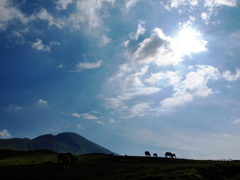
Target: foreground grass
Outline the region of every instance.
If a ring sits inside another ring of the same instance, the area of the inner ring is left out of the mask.
[[[1,179],[85,179],[97,180],[102,179],[148,179],[171,180],[188,180],[186,179],[195,180],[220,180],[224,179],[235,180],[240,179],[240,162],[236,161],[201,161],[195,160],[173,159],[141,157],[133,157],[113,156],[101,154],[90,154],[78,156],[79,162],[70,165],[70,169],[64,170],[62,164],[58,163],[56,158],[58,154],[48,151],[35,151],[23,152],[4,150],[0,150],[0,169]]]

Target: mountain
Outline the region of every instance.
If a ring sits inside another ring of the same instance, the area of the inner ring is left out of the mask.
[[[113,152],[95,143],[90,141],[83,137],[75,133],[72,133],[69,132],[65,133],[61,133],[55,136],[50,134],[42,135],[36,138],[32,139],[32,140],[27,138],[21,139],[22,138],[4,139],[0,139],[0,149],[8,149],[25,151],[41,149],[46,149],[54,151],[60,153],[70,153],[78,155],[82,154],[93,153],[97,153],[112,154]]]

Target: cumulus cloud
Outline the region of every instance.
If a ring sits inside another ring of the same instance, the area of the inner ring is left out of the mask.
[[[73,118],[74,117],[86,119],[99,119],[99,118],[88,113],[78,114],[80,113],[72,113]]]
[[[27,24],[29,20],[17,7],[18,6],[14,6],[13,2],[12,2],[8,0],[1,0],[0,3],[0,30],[4,30],[8,27],[10,22],[13,20],[17,20],[21,22],[22,23]]]
[[[59,28],[63,28],[65,23],[65,21],[60,19],[55,19],[54,16],[53,16],[44,8],[42,8],[41,11],[36,14],[36,18],[40,19],[41,20],[47,21],[49,26],[50,27],[54,25]]]
[[[212,21],[210,21],[212,15],[215,15],[219,10],[220,9],[225,6],[232,7],[236,7],[238,2],[238,0],[205,0],[201,1],[197,0],[173,0],[171,1],[161,1],[161,3],[168,11],[176,10],[181,14],[186,13],[191,14],[191,13],[195,15],[196,13],[194,12],[198,11],[199,13],[199,17],[207,24],[208,24]],[[214,23],[216,22],[211,22]]]
[[[190,52],[185,52],[183,49],[180,54],[178,49],[176,49],[175,43],[179,40],[166,36],[161,29],[155,28],[152,32],[149,38],[144,39],[139,45],[138,49],[133,54],[133,58],[126,63],[119,66],[119,68],[113,76],[109,79],[108,84],[113,86],[112,92],[113,90],[117,95],[105,98],[105,107],[115,109],[119,111],[122,118],[140,117],[152,112],[162,111],[166,111],[174,107],[193,101],[194,97],[197,96],[205,97],[213,93],[213,92],[207,85],[208,80],[216,78],[218,70],[207,66],[196,66],[194,70],[188,73],[185,78],[182,73],[178,73],[178,71],[154,71],[151,69],[153,64],[158,66],[156,67],[166,67],[179,65],[184,59],[184,55],[188,55]],[[174,93],[167,98],[160,100],[160,107],[151,107],[155,100],[150,98],[155,94],[158,94],[168,86],[172,87]],[[200,51],[204,49],[204,45],[202,45]],[[140,101],[136,100],[140,98],[145,100]],[[181,41],[187,41],[182,37]],[[149,98],[144,99],[144,96]],[[129,103],[130,99],[132,103]]]
[[[223,78],[228,81],[233,82],[231,81],[235,81],[239,79],[240,79],[240,69],[238,68],[236,68],[236,73],[234,74],[232,73],[228,70],[224,71],[223,74]]]
[[[41,39],[36,39],[36,43],[35,41],[32,45],[32,48],[42,51],[46,51],[50,52],[50,47],[46,45],[43,44]]]
[[[80,63],[76,66],[75,70],[70,71],[72,72],[79,72],[83,70],[84,69],[95,69],[99,68],[102,64],[102,60],[99,60],[99,61],[92,63],[89,62],[85,63]]]
[[[42,40],[37,38],[36,40],[37,41],[33,43],[32,46],[33,49],[38,49],[36,50],[50,52],[53,45],[54,46],[58,46],[61,44],[58,42],[54,42],[56,41],[50,42],[50,43],[49,47],[48,45],[44,45]]]
[[[73,3],[73,0],[59,0],[57,1],[53,1],[55,2],[57,6],[56,5],[56,9],[60,10],[64,10],[67,9],[67,6],[72,3]]]
[[[216,0],[218,1],[214,0],[205,0],[205,6],[213,7],[218,6],[228,6],[233,7],[237,5],[238,0]]]
[[[136,32],[134,34],[133,32],[129,34],[130,39],[137,40],[138,40],[139,36],[144,34],[146,30],[145,29],[144,24],[145,26],[145,22],[140,20],[138,24],[138,28]]]
[[[1,131],[0,132],[0,137],[5,139],[6,138],[11,138],[12,137],[10,133],[5,129]]]
[[[159,66],[172,65],[176,65],[182,61],[184,60],[178,54],[174,53],[174,50],[172,46],[171,48],[171,43],[173,39],[165,35],[161,29],[157,28],[155,28],[152,32],[151,37],[147,38],[140,43],[138,48],[134,54],[135,59],[141,63],[152,63],[152,62],[158,65]]]
[[[212,66],[196,66],[197,70],[189,72],[184,80],[174,85],[174,91],[175,91],[172,97],[164,99],[161,103],[161,111],[167,111],[177,106],[183,105],[192,101],[193,101],[195,97],[206,97],[214,93],[208,86],[207,84],[209,80],[217,80],[222,77],[221,76],[221,75],[217,68],[216,68]]]

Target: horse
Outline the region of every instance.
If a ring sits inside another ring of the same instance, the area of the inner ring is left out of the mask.
[[[70,153],[66,153],[69,157],[72,163],[74,163],[74,156]]]
[[[176,159],[176,155],[170,152],[166,152],[165,155],[166,159],[168,157],[174,158],[175,157]]]
[[[69,169],[69,165],[71,161],[71,159],[69,155],[68,154],[64,154],[62,158],[63,168],[65,169]]]
[[[70,163],[71,161],[73,163],[75,159],[73,155],[70,153],[62,153],[58,154],[57,158],[58,162],[61,162],[64,155],[68,155],[70,159]]]
[[[157,157],[157,153],[154,153],[153,156],[156,157]]]
[[[147,156],[151,157],[151,155],[149,151],[145,151],[145,156]]]

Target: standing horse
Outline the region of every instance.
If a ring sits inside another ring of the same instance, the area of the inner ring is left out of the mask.
[[[154,152],[153,157],[157,157],[157,153],[155,153]]]
[[[65,169],[69,169],[69,165],[71,161],[71,159],[69,155],[68,154],[64,154],[62,158],[63,168]]]
[[[166,152],[165,155],[166,159],[168,157],[174,158],[175,157],[176,159],[176,155],[170,152]]]
[[[149,151],[145,151],[145,156],[147,156],[151,157],[151,155]]]

